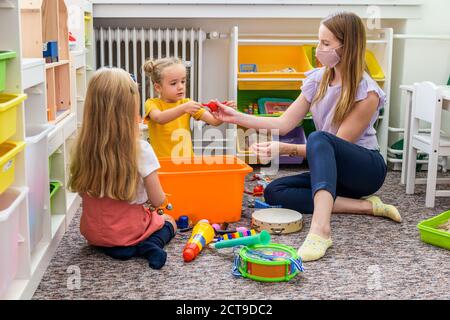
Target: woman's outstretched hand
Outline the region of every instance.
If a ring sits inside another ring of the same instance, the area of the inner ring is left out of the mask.
[[[275,157],[280,155],[289,154],[291,150],[291,145],[286,143],[284,143],[277,141],[268,141],[270,142],[266,142],[256,143],[250,146],[250,150],[254,152],[256,155],[262,159],[271,159]]]
[[[235,123],[239,114],[239,112],[235,110],[232,106],[228,106],[223,104],[216,100],[214,102],[216,103],[218,107],[217,111],[212,113],[215,118],[223,122],[231,123]]]

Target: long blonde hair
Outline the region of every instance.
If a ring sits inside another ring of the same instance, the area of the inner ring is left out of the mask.
[[[69,183],[69,187],[73,192],[84,193],[96,198],[105,197],[118,200],[132,201],[136,195],[139,178],[140,179],[137,162],[139,149],[138,142],[138,124],[137,119],[138,115],[139,93],[137,85],[126,71],[116,68],[102,68],[95,72],[89,83],[84,108],[83,123],[72,154],[72,162],[70,168],[71,175]]]
[[[352,110],[358,86],[364,74],[365,68],[366,34],[362,20],[356,14],[349,12],[339,12],[329,16],[321,22],[340,42],[343,46],[342,47],[340,64],[342,72],[341,76],[342,80],[341,93],[336,105],[332,123],[335,126],[339,126],[345,118]],[[312,102],[312,105],[324,97],[330,83],[334,77],[334,69],[326,67],[325,71],[316,94]]]

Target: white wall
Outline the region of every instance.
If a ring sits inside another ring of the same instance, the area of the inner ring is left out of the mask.
[[[391,126],[403,126],[403,102],[399,88],[400,84],[412,84],[418,81],[431,81],[437,84],[446,84],[450,75],[450,41],[417,39],[395,39],[394,42],[391,99],[391,115],[390,122]],[[423,2],[422,7],[422,18],[407,20],[403,27],[398,30],[394,29],[394,33],[398,33],[428,35],[450,35],[450,0],[428,0]],[[446,129],[450,129],[450,117],[447,115],[444,119]]]

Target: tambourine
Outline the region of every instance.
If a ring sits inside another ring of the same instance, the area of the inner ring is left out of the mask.
[[[264,245],[256,245],[243,247],[237,255],[236,253],[233,269],[233,275],[246,277],[254,280],[266,282],[275,282],[288,281],[304,270],[301,259],[294,248],[285,245],[272,243]]]
[[[252,215],[252,228],[259,232],[263,230],[267,231],[271,234],[286,234],[296,232],[301,230],[303,226],[303,222],[302,215],[298,212],[293,210],[281,208],[269,208],[267,209],[256,210]]]

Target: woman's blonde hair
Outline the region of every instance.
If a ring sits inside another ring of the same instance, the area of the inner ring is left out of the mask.
[[[153,84],[161,84],[163,71],[168,67],[175,65],[179,65],[177,64],[183,65],[183,61],[178,58],[172,57],[166,57],[168,58],[164,58],[155,60],[148,60],[144,63],[143,68],[144,71],[147,76],[152,80]]]
[[[71,175],[69,183],[69,187],[73,192],[84,193],[96,198],[105,197],[118,200],[132,201],[136,195],[138,183],[140,178],[137,163],[139,149],[138,142],[138,115],[139,95],[138,86],[127,72],[118,68],[102,68],[95,72],[89,83],[84,108],[83,123],[72,154],[72,162],[70,168]]]
[[[335,126],[339,126],[345,118],[352,110],[358,86],[364,74],[365,68],[366,34],[362,20],[356,14],[349,12],[341,12],[330,15],[321,22],[342,44],[340,65],[342,70],[341,75],[342,81],[341,94],[337,102],[332,123]],[[312,105],[323,98],[327,90],[330,83],[334,77],[334,68],[326,68],[318,90],[312,102]]]

